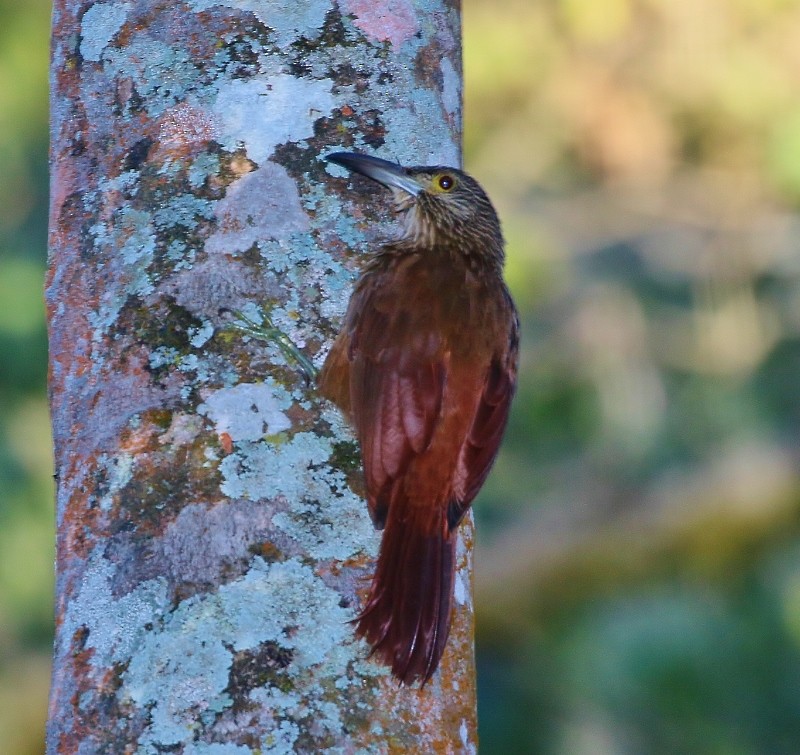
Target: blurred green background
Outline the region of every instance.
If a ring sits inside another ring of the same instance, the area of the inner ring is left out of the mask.
[[[464,0],[467,167],[480,178],[499,206],[509,244],[508,276],[525,322],[521,383],[504,451],[476,507],[480,527],[477,563],[481,752],[586,755],[653,753],[800,753],[800,402],[796,398],[800,364],[800,1],[778,0]],[[45,386],[46,346],[41,292],[46,253],[48,3],[0,1],[0,753],[41,753],[51,636],[53,532],[51,462]]]

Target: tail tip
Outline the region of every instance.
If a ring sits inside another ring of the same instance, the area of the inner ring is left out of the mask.
[[[428,642],[411,641],[406,643],[400,637],[390,641],[390,632],[385,628],[377,634],[365,611],[357,620],[356,634],[364,639],[372,646],[368,656],[383,665],[389,667],[393,676],[401,686],[413,686],[418,683],[420,689],[424,688],[434,675],[438,668],[446,646],[448,632],[445,631],[444,637],[437,637]]]

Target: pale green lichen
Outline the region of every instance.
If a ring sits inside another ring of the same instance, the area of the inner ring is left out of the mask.
[[[126,662],[139,648],[148,632],[146,627],[157,620],[168,608],[168,602],[166,580],[157,579],[144,582],[126,595],[115,598],[112,587],[116,566],[102,556],[102,545],[88,559],[79,587],[68,604],[63,615],[62,636],[71,639],[82,627],[88,631],[85,647],[93,651],[90,658],[90,665],[99,672],[104,672],[116,662]]]
[[[223,710],[232,702],[227,692],[233,652],[256,649],[265,642],[273,642],[291,652],[287,670],[294,682],[296,693],[285,697],[282,702],[273,696],[273,716],[282,723],[264,743],[265,748],[275,746],[278,740],[268,741],[275,736],[290,747],[299,733],[298,721],[316,713],[321,730],[340,731],[338,716],[332,718],[321,689],[314,680],[319,676],[338,676],[344,674],[355,653],[347,623],[352,613],[339,606],[339,594],[325,585],[308,566],[295,559],[269,564],[256,557],[249,571],[242,578],[221,586],[216,594],[190,597],[164,618],[163,622],[139,643],[123,676],[122,696],[150,711],[149,725],[139,741],[140,746],[163,747],[190,740],[199,714],[208,709]]]
[[[161,368],[178,364],[180,361],[181,356],[179,351],[172,347],[161,346],[153,348],[150,352],[148,361],[150,369],[155,371]]]
[[[194,159],[189,168],[187,176],[190,187],[196,190],[201,188],[206,182],[209,177],[219,173],[220,161],[218,154],[206,153],[202,153]]]
[[[113,191],[119,191],[129,193],[134,196],[138,193],[139,183],[141,176],[140,172],[136,170],[128,170],[120,173],[119,175],[100,179],[97,186],[98,194],[102,194]]]
[[[202,347],[214,335],[215,329],[211,323],[206,321],[200,327],[196,328],[189,327],[188,331],[189,341],[190,345],[196,348]]]
[[[113,505],[114,495],[124,488],[127,483],[132,479],[135,462],[134,456],[125,452],[112,457],[104,454],[98,459],[98,467],[106,470],[106,492],[98,502],[102,511],[109,511]]]
[[[313,38],[317,36],[327,13],[332,6],[331,0],[306,0],[302,3],[292,2],[284,2],[277,4],[266,4],[261,0],[189,0],[189,6],[197,12],[216,6],[223,6],[251,12],[260,22],[275,32],[277,45],[284,47],[302,36]]]
[[[123,676],[122,699],[131,701],[141,708],[149,708],[149,728],[138,741],[140,745],[168,746],[184,741],[195,726],[199,716],[213,704],[221,703],[228,680],[231,655],[218,636],[219,627],[213,614],[215,606],[190,600],[183,602],[137,650]]]
[[[102,3],[98,2],[89,7],[81,20],[81,36],[80,51],[83,58],[90,61],[99,61],[104,50],[123,25],[132,6],[132,3]]]
[[[311,467],[319,467],[327,462],[332,452],[331,442],[328,438],[320,437],[312,433],[298,433],[280,444],[266,443],[241,443],[242,448],[225,458],[219,468],[223,476],[222,492],[231,498],[270,499],[281,496],[291,501],[299,501],[304,497],[315,499],[327,497],[331,490],[318,477]]]
[[[331,506],[325,506],[326,516],[317,501],[307,498],[299,502],[293,502],[290,511],[277,513],[273,517],[273,523],[299,544],[302,550],[317,559],[330,559],[344,561],[361,553],[376,556],[381,535],[375,530],[366,514],[366,508],[362,499],[348,490],[345,476],[336,470],[324,475],[323,484],[334,485],[336,490]]]
[[[250,747],[228,743],[195,743],[191,742],[186,744],[182,751],[184,755],[252,755],[253,751]]]
[[[341,317],[346,309],[353,274],[347,271],[341,263],[320,247],[310,234],[294,234],[284,242],[262,242],[259,247],[271,270],[292,284],[285,289],[285,300],[269,313],[274,324],[300,345],[306,335],[301,329],[304,324],[300,317],[305,307],[303,298],[305,291],[314,290],[320,314],[329,319]]]
[[[262,752],[266,754],[275,755],[284,755],[287,753],[294,752],[294,744],[299,737],[301,732],[300,728],[295,722],[282,720],[284,721],[278,721],[273,730],[269,732],[264,739]]]
[[[152,216],[154,224],[161,230],[179,226],[188,229],[196,228],[200,219],[213,219],[215,205],[208,200],[197,197],[191,194],[180,194],[163,203],[154,211]]]
[[[149,272],[156,248],[155,230],[151,214],[128,206],[120,209],[115,217],[113,225],[101,221],[89,229],[94,238],[94,245],[98,253],[114,261],[112,268],[120,280],[113,294],[102,296],[98,309],[89,315],[89,321],[94,330],[94,340],[98,342],[114,323],[128,296],[145,296],[156,290]]]
[[[222,490],[228,496],[253,500],[281,498],[288,504],[288,508],[273,515],[273,524],[287,534],[312,558],[345,560],[361,553],[376,554],[379,539],[369,519],[364,502],[350,490],[345,474],[330,464],[333,447],[329,439],[309,433],[299,433],[281,442],[243,443],[220,463],[220,471],[223,476]],[[320,501],[331,501],[323,506]]]
[[[122,49],[108,49],[104,57],[106,75],[111,79],[117,78],[121,80],[132,79],[136,82],[136,89],[150,117],[158,117],[175,104],[194,101],[202,91],[204,97],[209,97],[212,93],[196,85],[202,78],[200,70],[196,67],[188,50],[162,42],[148,35],[137,35]],[[85,92],[84,101],[92,102],[92,92]]]

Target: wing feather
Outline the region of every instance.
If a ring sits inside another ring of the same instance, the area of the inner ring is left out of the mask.
[[[424,313],[412,311],[407,301],[401,301],[393,288],[377,285],[362,287],[351,322],[349,343],[350,371],[350,404],[353,408],[353,422],[361,444],[370,512],[377,526],[383,526],[395,482],[401,480],[414,457],[424,452],[430,444],[441,409],[445,383],[446,361],[441,335],[431,328],[431,318]]]
[[[448,524],[451,530],[457,526],[485,481],[497,455],[506,425],[516,385],[518,354],[518,339],[519,323],[515,312],[512,308],[511,326],[507,350],[495,356],[486,373],[483,388],[468,435],[459,455],[454,484],[454,497],[448,505]]]

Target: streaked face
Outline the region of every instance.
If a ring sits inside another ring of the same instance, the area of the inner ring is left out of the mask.
[[[340,152],[327,156],[328,160],[373,179],[392,191],[395,211],[405,214],[404,231],[401,240],[424,246],[445,245],[459,247],[477,246],[493,257],[502,259],[502,236],[496,212],[484,191],[474,179],[457,169],[444,166],[421,166],[407,168],[373,156]]]

